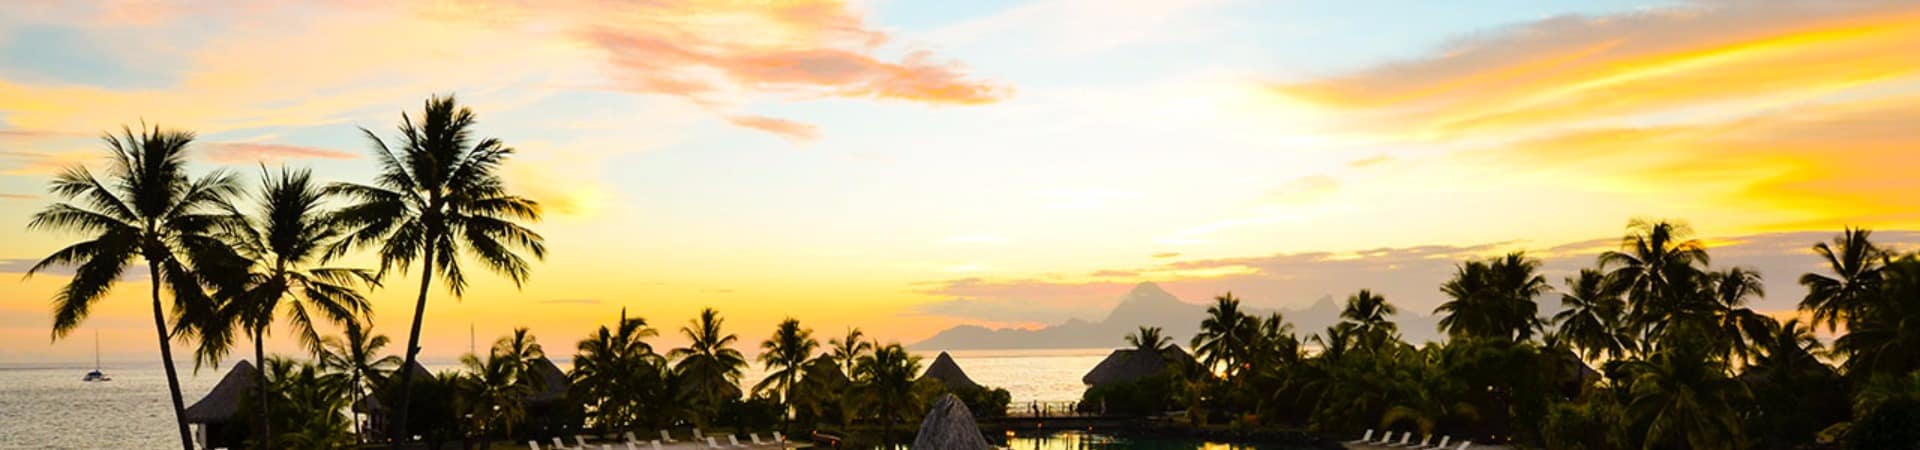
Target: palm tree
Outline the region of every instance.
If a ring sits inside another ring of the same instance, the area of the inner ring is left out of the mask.
[[[1618,284],[1596,269],[1582,269],[1577,275],[1566,278],[1567,289],[1562,293],[1561,302],[1564,309],[1551,319],[1561,337],[1581,350],[1586,359],[1595,359],[1603,355],[1617,359],[1634,344],[1633,337],[1624,332],[1622,317],[1625,307]]]
[[[351,447],[354,443],[348,418],[340,412],[349,406],[343,393],[352,388],[344,374],[327,371],[319,365],[275,357],[264,361],[260,370],[271,385],[268,391],[273,398],[272,403],[278,406],[270,417],[270,422],[288,432],[255,443],[264,448],[287,449],[333,449]]]
[[[738,340],[736,335],[725,333],[722,328],[724,320],[713,308],[704,308],[696,320],[679,330],[690,342],[688,347],[673,349],[668,356],[678,360],[673,369],[682,378],[681,395],[691,401],[697,424],[704,426],[718,411],[725,400],[736,399],[741,396],[738,382],[747,363],[743,355],[731,346]]]
[[[391,355],[378,356],[389,342],[388,336],[370,333],[371,325],[360,321],[352,321],[343,328],[343,337],[328,336],[322,339],[322,351],[316,355],[321,365],[334,372],[347,374],[349,378],[349,404],[358,404],[362,394],[375,390],[402,362],[399,357]],[[364,431],[360,427],[360,421],[355,420],[355,435],[364,438]]]
[[[459,378],[456,387],[466,417],[470,418],[472,427],[484,438],[488,436],[489,426],[496,423],[502,424],[506,429],[506,435],[511,436],[513,425],[526,418],[525,400],[538,391],[533,387],[538,381],[528,381],[540,377],[524,370],[524,362],[504,351],[496,344],[494,351],[484,360],[473,354],[464,355],[460,362],[470,372]]]
[[[863,332],[857,328],[849,328],[843,338],[831,339],[827,342],[831,348],[829,356],[841,366],[843,375],[852,378],[854,366],[859,356],[873,350],[873,343],[863,340],[864,336]]]
[[[1833,348],[1836,354],[1844,355],[1848,376],[1870,378],[1876,375],[1898,375],[1920,370],[1920,254],[1910,254],[1888,262],[1882,271],[1879,293],[1870,297],[1847,322],[1847,333],[1835,340]]]
[[[1361,341],[1371,348],[1393,339],[1397,336],[1397,324],[1391,321],[1390,316],[1397,313],[1397,309],[1382,296],[1364,289],[1349,297],[1340,316],[1343,320],[1354,325],[1352,330]]]
[[[94,303],[104,297],[136,257],[146,261],[151,289],[152,315],[182,447],[192,450],[193,441],[184,417],[184,406],[171,350],[171,337],[161,294],[163,284],[171,291],[179,334],[192,334],[196,328],[185,323],[211,316],[214,304],[205,294],[201,274],[214,268],[215,261],[231,256],[224,243],[214,236],[224,219],[217,204],[239,190],[235,179],[220,171],[195,179],[186,172],[186,148],[195,136],[189,132],[155,128],[138,133],[124,126],[121,135],[103,135],[111,156],[104,181],[82,166],[73,166],[54,178],[48,190],[62,200],[33,215],[28,228],[89,234],[90,239],[60,249],[28,269],[28,277],[53,267],[75,266],[73,277],[55,295],[53,339],[65,337],[85,319]]]
[[[1811,273],[1804,274],[1798,282],[1809,289],[1799,308],[1813,312],[1813,325],[1824,322],[1830,331],[1835,330],[1840,322],[1845,321],[1860,312],[1878,291],[1888,254],[1870,241],[1871,230],[1848,228],[1829,243],[1819,243],[1813,246],[1813,251],[1821,257],[1834,276]]]
[[[1135,333],[1125,336],[1126,343],[1134,347],[1136,352],[1148,352],[1154,354],[1160,354],[1172,345],[1172,339],[1163,335],[1161,327],[1140,326]]]
[[[397,151],[368,129],[360,129],[373,144],[382,171],[373,184],[334,183],[326,191],[356,201],[338,212],[336,217],[350,233],[329,251],[329,256],[339,256],[358,248],[378,247],[379,275],[395,269],[403,272],[419,262],[421,279],[404,358],[408,367],[415,363],[430,284],[437,274],[456,298],[464,292],[467,281],[461,268],[459,254],[473,255],[486,268],[507,277],[519,286],[527,279],[531,266],[516,250],[544,258],[544,238],[514,220],[536,221],[542,216],[537,202],[508,193],[497,170],[513,150],[494,138],[474,140],[475,114],[469,109],[457,106],[453,96],[429,98],[418,121],[403,114]],[[414,371],[406,370],[400,373],[401,392],[393,411],[393,439],[408,435],[406,422]]]
[[[1751,299],[1765,296],[1764,285],[1759,273],[1749,268],[1735,267],[1725,271],[1709,273],[1705,277],[1708,297],[1712,302],[1705,304],[1710,322],[1709,326],[1717,337],[1721,357],[1740,360],[1746,362],[1756,355],[1757,349],[1752,347],[1749,343],[1765,341],[1768,337],[1771,329],[1778,326],[1777,321],[1746,306]]]
[[[1763,339],[1757,342],[1757,355],[1747,367],[1750,372],[1765,374],[1770,377],[1785,378],[1804,374],[1820,372],[1830,372],[1829,368],[1817,358],[1822,351],[1823,344],[1815,337],[1812,329],[1803,326],[1799,319],[1793,319],[1770,327]]]
[[[613,330],[603,326],[577,345],[578,352],[574,358],[574,387],[583,391],[588,406],[592,407],[601,425],[609,429],[637,427],[640,423],[645,395],[654,385],[664,361],[644,339],[659,335],[640,317],[628,318],[623,307],[619,320]]]
[[[914,388],[915,377],[920,371],[920,358],[909,354],[900,344],[895,343],[877,347],[871,354],[863,356],[857,361],[854,379],[860,386],[868,403],[868,410],[876,412],[882,422],[883,440],[890,443],[893,428],[897,422],[923,410],[922,403]]]
[[[817,340],[812,337],[812,329],[802,328],[796,319],[788,318],[779,324],[773,336],[761,344],[762,352],[758,358],[768,372],[765,378],[754,386],[754,392],[778,390],[782,404],[781,417],[784,422],[789,416],[788,411],[791,405],[792,390],[801,375],[805,365],[813,356],[819,345]]]
[[[1226,376],[1230,378],[1238,372],[1255,326],[1253,319],[1240,310],[1241,302],[1229,292],[1215,298],[1216,303],[1207,309],[1207,318],[1202,321],[1200,332],[1192,338],[1190,344],[1205,366],[1211,370],[1224,368]]]
[[[1750,395],[1743,384],[1726,376],[1724,368],[1702,353],[1684,346],[1674,346],[1654,354],[1649,360],[1635,362],[1628,413],[1638,428],[1646,430],[1644,448],[1665,448],[1675,445],[1698,449],[1741,448],[1743,439],[1738,415],[1733,405]]]
[[[1634,220],[1628,224],[1629,234],[1622,239],[1620,250],[1604,252],[1598,259],[1601,270],[1613,269],[1607,275],[1617,281],[1628,296],[1627,323],[1637,332],[1644,333],[1646,328],[1665,320],[1691,292],[1685,292],[1692,280],[1710,261],[1704,242],[1692,238],[1692,230],[1683,224]]]
[[[1549,286],[1544,278],[1536,273],[1541,262],[1526,257],[1523,252],[1515,252],[1486,262],[1470,261],[1458,266],[1455,276],[1440,288],[1453,300],[1441,304],[1433,313],[1443,315],[1438,326],[1449,334],[1499,339],[1513,341],[1530,339],[1533,333],[1541,324],[1536,316],[1538,308],[1534,298],[1548,290]]]
[[[320,353],[322,342],[315,325],[315,317],[343,325],[370,315],[369,302],[357,289],[362,284],[375,285],[372,273],[361,269],[312,267],[345,232],[321,207],[325,199],[321,187],[313,182],[309,171],[282,169],[277,176],[262,169],[261,190],[251,211],[231,204],[224,205],[231,216],[220,235],[246,264],[243,275],[225,281],[219,293],[223,300],[216,322],[237,325],[254,342],[254,361],[265,361],[264,340],[281,311],[310,353]],[[216,360],[225,350],[231,326],[209,325],[200,350]],[[268,395],[263,391],[256,393],[262,442],[272,442]],[[256,387],[263,390],[268,386],[264,370]]]

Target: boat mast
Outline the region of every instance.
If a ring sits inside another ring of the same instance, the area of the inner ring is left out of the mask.
[[[96,332],[95,341],[96,347],[95,351],[96,355],[96,367],[95,371],[98,372],[100,369],[100,355],[99,334],[96,328]]]

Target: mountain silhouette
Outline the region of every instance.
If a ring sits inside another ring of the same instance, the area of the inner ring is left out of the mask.
[[[1185,302],[1152,282],[1143,282],[1131,289],[1099,323],[1072,318],[1063,323],[1036,329],[1005,328],[997,329],[973,325],[954,326],[908,347],[917,350],[1055,349],[1085,348],[1117,348],[1125,345],[1124,337],[1142,326],[1157,326],[1178,343],[1185,345],[1198,331],[1200,322],[1206,317],[1207,304]],[[1287,322],[1294,324],[1296,335],[1303,337],[1319,333],[1338,321],[1342,304],[1330,296],[1323,296],[1305,309],[1280,309]],[[1405,339],[1411,342],[1431,341],[1438,338],[1433,317],[1403,311],[1392,318],[1399,323]],[[1264,316],[1275,310],[1250,307],[1244,309],[1249,315]]]

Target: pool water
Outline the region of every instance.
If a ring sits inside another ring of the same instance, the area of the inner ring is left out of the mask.
[[[1262,444],[1215,442],[1194,438],[1168,437],[1130,437],[1078,431],[1062,431],[1037,433],[1017,433],[1007,436],[1006,447],[1012,450],[1251,450],[1255,449],[1274,450],[1298,450],[1312,447],[1297,447],[1273,444]]]

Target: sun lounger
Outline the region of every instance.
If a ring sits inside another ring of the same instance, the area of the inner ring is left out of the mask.
[[[1403,447],[1407,445],[1411,437],[1414,433],[1410,431],[1409,432],[1403,433],[1401,438],[1398,443],[1393,444],[1389,444],[1389,446],[1396,447]]]
[[[670,437],[668,430],[658,430],[661,437],[661,441],[670,444],[680,442]]]
[[[771,432],[776,443],[783,444],[788,441],[780,431]]]
[[[650,442],[651,450],[662,450],[662,445],[660,440],[654,440]]]
[[[632,441],[628,441],[624,442],[625,450],[640,450],[636,443]]]
[[[557,437],[551,437],[551,440],[556,450],[564,450],[569,449],[560,438],[556,436]]]
[[[744,448],[748,446],[742,444],[737,440],[736,435],[730,433],[726,436],[730,447],[735,448]]]
[[[1361,439],[1350,441],[1344,442],[1347,444],[1362,444],[1370,442],[1375,431],[1372,429],[1368,429],[1363,435]]]
[[[1465,441],[1460,444],[1461,445],[1455,449],[1458,450],[1467,450],[1471,445],[1471,441]]]
[[[540,447],[537,441],[529,440],[527,442],[530,450],[540,450]]]
[[[692,433],[696,441],[701,440],[707,438],[698,428],[693,428]]]
[[[624,442],[634,443],[638,442],[635,436],[631,431],[628,431],[623,433]]]
[[[1424,450],[1439,450],[1447,448],[1450,441],[1450,436],[1442,436],[1442,439],[1436,444],[1429,446],[1419,447]]]
[[[1381,436],[1378,440],[1362,443],[1368,445],[1383,445],[1392,441],[1393,433],[1391,430],[1383,432]]]
[[[758,446],[767,445],[767,443],[763,442],[758,435],[757,432],[749,433],[750,441],[754,446]]]
[[[1423,448],[1428,446],[1433,443],[1433,435],[1428,434],[1417,444],[1410,447],[1411,448]]]
[[[574,435],[577,444],[576,448],[582,450],[586,450],[591,448],[586,441],[583,436],[579,435]]]
[[[716,442],[714,438],[710,437],[704,437],[709,449],[721,449],[725,448]]]

